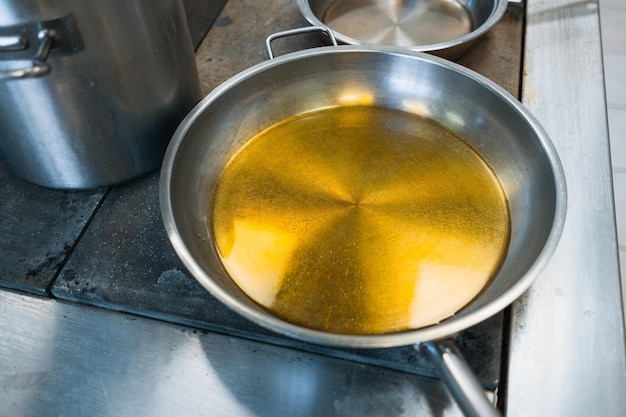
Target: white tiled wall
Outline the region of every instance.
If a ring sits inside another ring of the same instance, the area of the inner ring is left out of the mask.
[[[612,161],[619,247],[620,253],[621,272],[623,284],[623,293],[626,294],[626,141],[626,0],[599,0],[605,72],[605,76]]]

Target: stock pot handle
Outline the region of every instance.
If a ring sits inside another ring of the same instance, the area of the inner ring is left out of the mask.
[[[311,27],[306,27],[288,30],[280,32],[275,33],[267,37],[265,45],[267,54],[269,59],[273,59],[275,56],[271,46],[271,42],[276,39],[280,38],[304,33],[317,32],[321,31],[327,35],[331,42],[334,47],[338,45],[335,37],[332,31],[328,28],[324,26],[309,26]]]
[[[34,77],[45,75],[49,73],[51,69],[49,64],[46,61],[50,51],[54,44],[58,39],[58,32],[48,29],[42,29],[37,36],[39,43],[37,50],[32,60],[32,65],[29,67],[5,71],[0,71],[0,79],[10,79]],[[4,50],[8,50],[12,51],[22,49],[26,49],[28,45],[25,39],[20,36],[14,36],[10,37],[2,37],[0,41],[0,51]]]
[[[420,353],[424,353],[430,359],[437,369],[441,378],[445,382],[448,389],[465,415],[468,417],[501,417],[500,413],[490,402],[486,395],[484,390],[477,378],[465,360],[452,339],[430,342],[424,342],[416,344],[416,348]]]
[[[30,61],[30,65],[26,64],[21,68],[16,65],[17,69],[0,70],[0,80],[8,80],[42,76],[51,72],[51,67],[48,61],[50,51],[54,50],[54,56],[66,56],[76,54],[84,50],[84,43],[74,15],[70,13],[60,17],[44,21],[32,21],[11,26],[0,27],[0,57],[3,62],[12,62],[23,63],[23,61]],[[35,50],[34,54],[29,48],[31,45]]]

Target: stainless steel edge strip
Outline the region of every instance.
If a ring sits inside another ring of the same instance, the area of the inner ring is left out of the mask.
[[[208,417],[301,416],[305,417],[360,416],[462,416],[460,411],[440,381],[414,375],[293,350],[92,307],[0,291],[0,416],[129,416],[181,416]]]
[[[613,416],[626,415],[626,397],[622,392],[626,386],[626,361],[623,314],[612,184],[598,7],[597,1],[564,0],[528,0],[522,101],[539,120],[550,135],[562,160],[568,188],[568,213],[562,238],[553,257],[541,276],[526,294],[514,304],[512,312],[511,344],[506,405],[507,416]]]

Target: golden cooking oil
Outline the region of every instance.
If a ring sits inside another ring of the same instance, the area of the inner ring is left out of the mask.
[[[247,295],[282,319],[309,328],[343,334],[379,334],[419,328],[437,323],[453,315],[479,294],[497,271],[506,253],[509,239],[510,223],[506,197],[492,170],[469,145],[436,123],[404,112],[371,106],[345,106],[316,111],[290,118],[263,131],[253,138],[229,161],[218,180],[210,219],[217,248],[224,266],[232,278]]]

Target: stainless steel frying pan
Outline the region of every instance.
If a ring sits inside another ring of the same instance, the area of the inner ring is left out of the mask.
[[[335,46],[316,48],[284,55],[252,67],[228,80],[203,99],[188,115],[175,133],[165,156],[160,183],[161,208],[166,229],[176,252],[194,277],[217,298],[238,313],[261,326],[291,337],[317,344],[356,348],[381,348],[413,344],[433,358],[464,412],[469,415],[497,415],[451,341],[457,333],[486,319],[502,310],[527,290],[549,259],[558,243],[566,212],[566,186],[559,159],[550,139],[535,119],[517,100],[491,81],[465,68],[433,56],[394,48],[358,46]],[[367,92],[376,105],[412,113],[431,119],[444,126],[470,144],[494,170],[508,198],[511,221],[510,247],[500,271],[485,290],[458,314],[436,325],[404,332],[376,335],[351,335],[327,333],[292,324],[274,316],[246,296],[226,272],[215,250],[209,216],[216,181],[226,162],[256,133],[294,115],[322,108],[345,105],[346,92]]]

